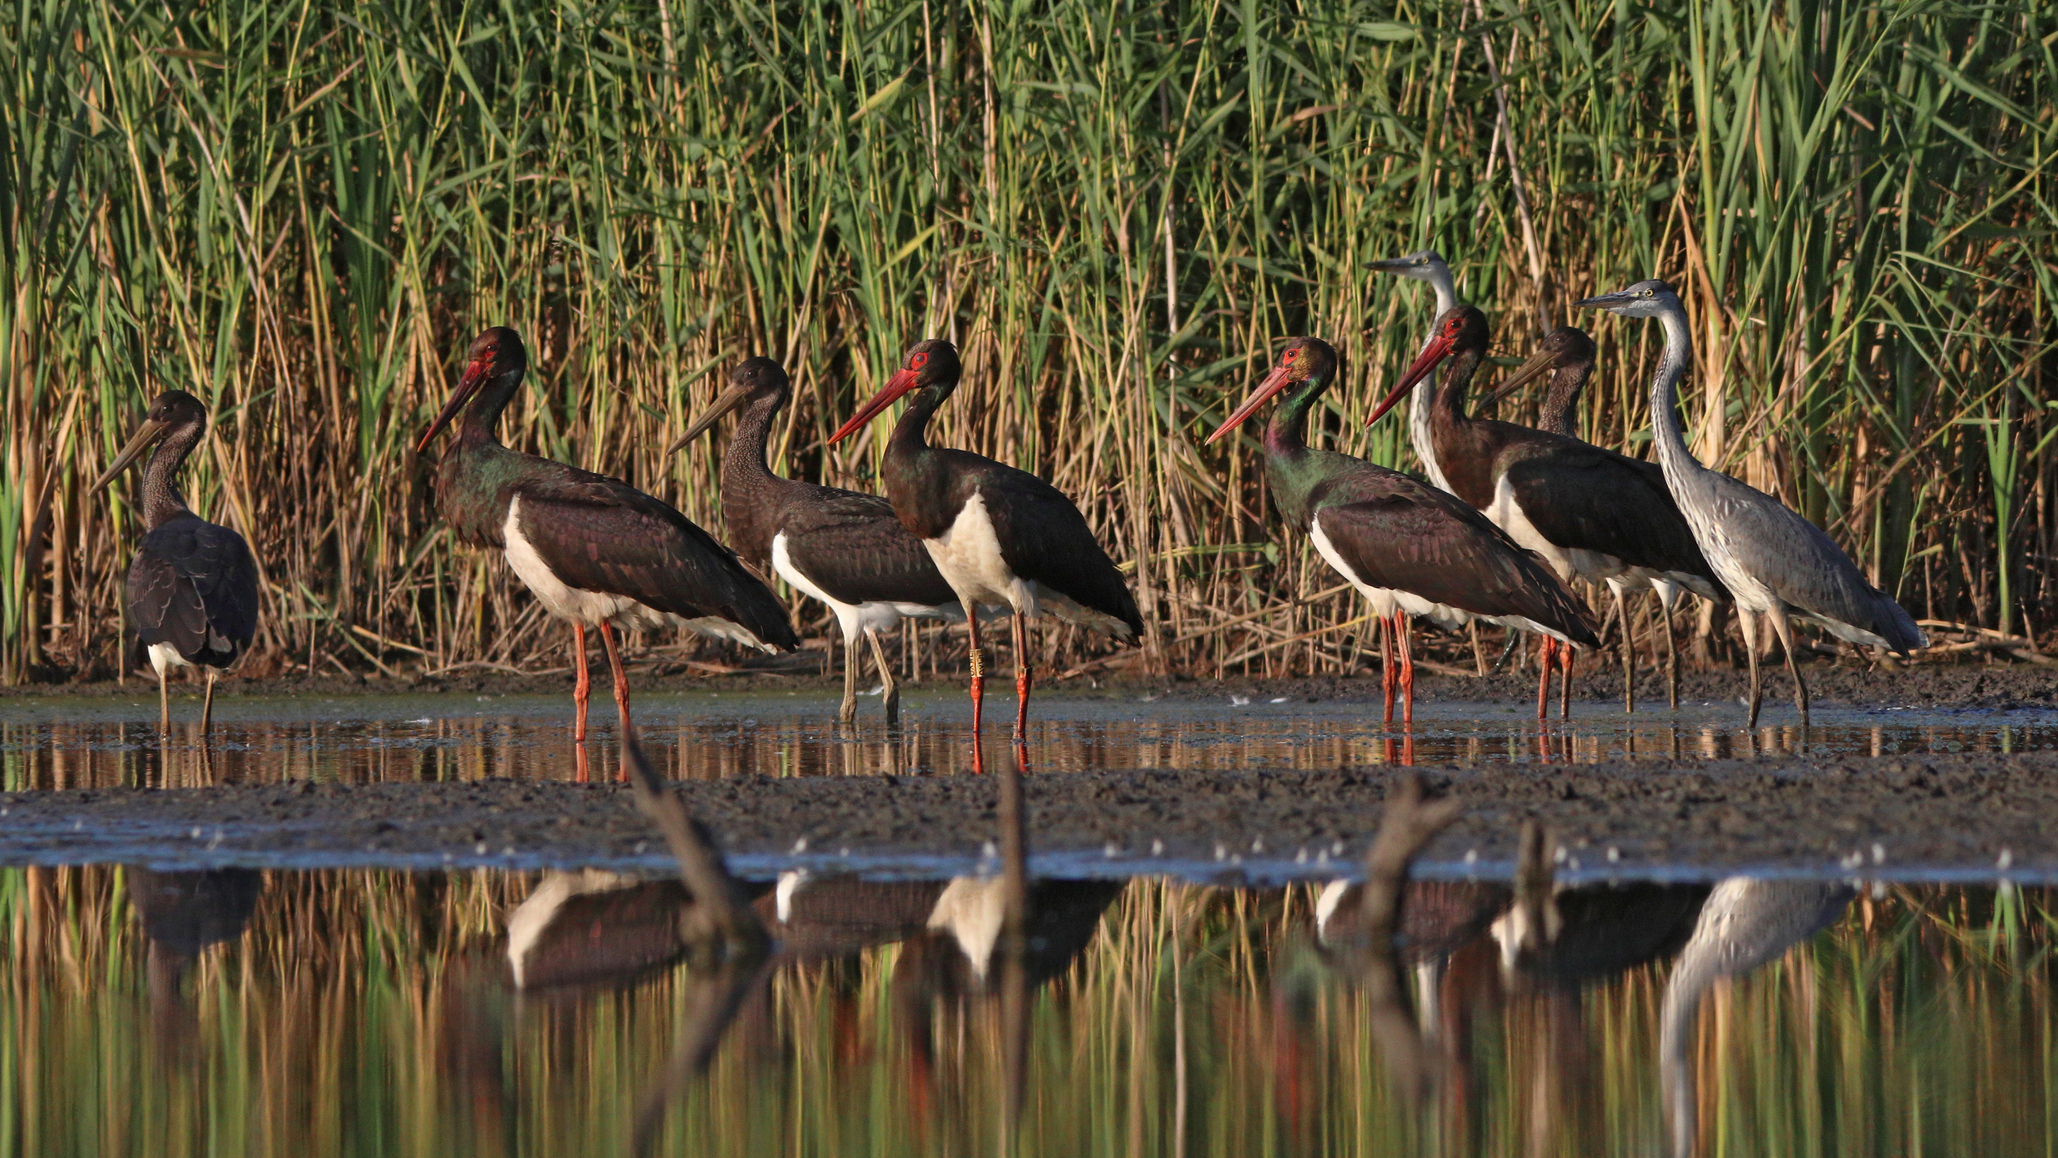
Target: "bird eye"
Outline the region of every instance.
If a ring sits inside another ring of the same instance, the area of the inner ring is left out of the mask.
[[[1299,353],[1299,349],[1289,349],[1283,354],[1282,362],[1291,363],[1297,360]]]
[[[919,352],[910,357],[909,364],[911,368],[919,369],[925,365],[928,359],[927,352]]]

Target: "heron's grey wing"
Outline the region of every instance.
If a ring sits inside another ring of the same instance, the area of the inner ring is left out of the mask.
[[[1898,654],[1927,645],[1926,639],[1907,612],[1887,594],[1869,584],[1855,563],[1825,532],[1772,497],[1729,476],[1715,474],[1710,492],[1715,523],[1734,559],[1799,614],[1822,623],[1844,639],[1852,637],[1835,629],[1844,624],[1882,639]]]

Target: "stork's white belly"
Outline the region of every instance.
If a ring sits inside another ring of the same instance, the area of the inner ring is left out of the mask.
[[[782,532],[774,536],[771,555],[773,569],[793,587],[831,607],[846,639],[856,639],[863,631],[883,631],[895,628],[903,617],[940,618],[955,622],[963,619],[962,609],[955,603],[938,606],[892,601],[842,602],[829,595],[792,561],[786,533]]]
[[[1133,635],[1126,622],[1077,602],[1062,592],[1015,574],[1006,562],[984,496],[974,491],[943,535],[922,540],[945,580],[959,596],[961,611],[972,607],[1009,609],[1033,620],[1047,610],[1063,620],[1126,640]]]
[[[1315,924],[1318,939],[1327,942],[1328,938],[1328,924],[1333,919],[1354,882],[1346,879],[1335,879],[1326,884],[1317,899],[1315,910]]]
[[[523,531],[520,517],[521,497],[512,497],[503,526],[504,554],[511,568],[553,616],[590,627],[605,623],[626,627],[654,628],[677,626],[770,652],[776,649],[742,626],[718,616],[691,618],[661,611],[624,595],[593,591],[568,585],[555,574]]]
[[[1398,609],[1414,617],[1427,617],[1444,627],[1454,630],[1464,627],[1473,617],[1469,612],[1441,603],[1435,603],[1418,595],[1398,589],[1377,587],[1364,581],[1336,549],[1322,527],[1318,516],[1310,521],[1309,534],[1320,556],[1364,596],[1378,616],[1389,616]]]
[[[1477,614],[1446,604],[1433,602],[1419,595],[1398,589],[1375,587],[1365,582],[1338,553],[1322,528],[1318,518],[1311,520],[1309,531],[1319,554],[1365,596],[1377,615],[1390,615],[1396,608],[1416,618],[1428,618],[1449,630],[1458,630],[1475,619],[1520,630],[1547,635],[1562,642],[1572,642],[1562,632],[1519,615],[1493,615]]]
[[[1034,618],[1039,612],[1037,587],[1015,575],[1007,563],[983,495],[975,491],[942,535],[924,541],[941,574],[963,601],[986,605],[1005,606]]]
[[[191,666],[190,662],[172,645],[167,643],[151,644],[146,650],[154,671],[161,678],[170,668]]]
[[[1564,583],[1577,578],[1591,583],[1620,579],[1636,570],[1618,558],[1595,550],[1561,546],[1550,541],[1537,529],[1519,503],[1507,475],[1497,479],[1493,501],[1483,513],[1522,547],[1541,556]],[[1638,589],[1646,584],[1631,576],[1627,586]]]

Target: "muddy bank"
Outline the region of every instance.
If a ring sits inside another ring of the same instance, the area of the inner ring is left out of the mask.
[[[2000,863],[2024,879],[2058,879],[2058,752],[2020,755],[1937,755],[1797,762],[1792,759],[1421,768],[1434,790],[1466,801],[1465,818],[1428,852],[1435,871],[1505,875],[1523,817],[1540,816],[1566,850],[1564,867],[1576,875],[1712,876],[1742,869],[1906,877],[1991,876]],[[659,867],[661,844],[620,786],[494,780],[345,786],[307,782],[170,791],[123,789],[0,795],[0,864],[132,861],[168,866],[470,865]],[[1034,775],[1026,783],[1033,846],[1043,870],[1116,874],[1150,870],[1265,880],[1335,876],[1334,862],[1355,860],[1376,823],[1390,770],[1346,768],[1332,771],[1164,771]],[[962,872],[980,862],[995,831],[992,778],[903,776],[747,778],[684,783],[685,797],[749,874],[764,875],[797,865],[822,870]]]
[[[1907,668],[1883,669],[1819,660],[1803,667],[1816,704],[1860,707],[1893,706],[1952,709],[2058,708],[2058,670],[2027,664],[1979,663],[1926,663]],[[478,670],[431,678],[326,675],[314,678],[245,679],[232,676],[220,683],[218,697],[326,697],[381,694],[567,695],[571,684],[570,672],[528,675]],[[1378,703],[1381,686],[1375,666],[1368,675],[1279,679],[1205,679],[1084,676],[1041,684],[1070,698],[1157,696],[1200,698],[1233,696]],[[810,658],[806,665],[742,669],[726,675],[631,668],[636,692],[841,692],[841,675],[823,676]],[[1534,702],[1534,674],[1505,674],[1476,678],[1424,673],[1417,680],[1417,702]],[[102,698],[154,694],[154,682],[134,678],[125,686],[113,681],[0,687],[0,699],[71,697]],[[1683,671],[1682,703],[1734,703],[1749,690],[1742,670]],[[1575,698],[1588,704],[1620,705],[1620,674],[1600,658],[1583,658],[1574,682]],[[1637,701],[1644,710],[1664,707],[1666,692],[1662,671],[1639,671]],[[1791,689],[1782,667],[1772,666],[1766,676],[1767,704],[1790,703]],[[940,678],[902,685],[911,688],[962,688],[959,679]],[[988,687],[1005,696],[1004,678],[1011,672],[1003,657]],[[198,689],[173,682],[174,694]]]

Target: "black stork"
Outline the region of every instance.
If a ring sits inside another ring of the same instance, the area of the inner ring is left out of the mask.
[[[1465,395],[1490,342],[1484,313],[1463,304],[1439,317],[1428,345],[1373,417],[1382,413],[1448,358],[1432,407],[1431,424],[1435,452],[1456,495],[1481,510],[1518,543],[1546,559],[1561,580],[1580,579],[1609,586],[1621,626],[1625,711],[1635,710],[1625,591],[1666,584],[1674,599],[1680,586],[1713,600],[1726,596],[1665,484],[1662,468],[1572,438],[1467,414]],[[1567,353],[1576,367],[1580,355],[1575,343],[1551,343],[1519,373],[1535,374],[1533,367],[1554,365]],[[1676,695],[1676,650],[1671,637],[1668,601],[1667,638]],[[1585,342],[1584,363],[1591,368],[1593,344]],[[1547,662],[1553,641],[1543,642]]]
[[[167,672],[173,666],[200,666],[207,672],[201,724],[203,737],[210,731],[212,693],[219,672],[233,664],[251,644],[257,626],[259,569],[245,539],[235,530],[205,521],[190,510],[176,487],[177,473],[206,430],[208,414],[200,400],[183,391],[169,391],[155,399],[141,426],[90,489],[97,493],[155,445],[144,471],[141,505],[146,532],[131,563],[125,594],[126,616],[146,650],[160,686],[160,729],[169,731]]]
[[[1308,447],[1304,434],[1309,412],[1333,381],[1338,359],[1332,346],[1317,338],[1296,338],[1285,347],[1271,372],[1207,440],[1219,441],[1271,399],[1291,389],[1271,417],[1264,436],[1267,481],[1278,509],[1309,535],[1320,555],[1366,597],[1387,631],[1382,642],[1386,720],[1391,721],[1397,647],[1405,723],[1412,722],[1413,667],[1408,635],[1410,617],[1425,617],[1454,630],[1475,619],[1541,634],[1569,646],[1592,648],[1599,645],[1582,603],[1546,566],[1470,505],[1414,478],[1353,457]],[[1545,716],[1551,667],[1545,663],[1539,687],[1538,717]]]
[[[1538,415],[1537,430],[1579,440],[1578,403],[1594,366],[1596,347],[1592,337],[1579,328],[1567,326],[1552,330],[1541,339],[1533,356],[1481,403],[1487,409],[1548,370],[1552,377]],[[1619,601],[1622,592],[1647,585],[1658,598],[1665,623],[1669,703],[1674,710],[1678,708],[1679,680],[1678,658],[1672,619],[1683,588],[1677,582],[1656,572],[1640,571],[1627,576],[1612,577],[1606,580]],[[1662,482],[1662,467],[1632,459],[1651,472]]]
[[[1771,496],[1697,461],[1687,447],[1676,411],[1678,385],[1693,364],[1693,348],[1687,313],[1672,287],[1655,278],[1578,302],[1579,307],[1605,309],[1625,317],[1658,317],[1663,327],[1666,346],[1651,386],[1650,404],[1656,453],[1667,484],[1710,563],[1734,597],[1746,644],[1750,677],[1749,726],[1756,727],[1762,693],[1758,656],[1758,616],[1768,618],[1782,645],[1803,729],[1809,724],[1809,696],[1795,657],[1791,619],[1811,619],[1846,642],[1884,648],[1902,655],[1927,645],[1926,636],[1894,598],[1871,585],[1848,555],[1822,530]]]
[[[898,720],[898,688],[879,636],[897,626],[902,617],[963,618],[956,596],[921,541],[900,524],[892,504],[882,497],[779,477],[767,466],[767,443],[773,420],[791,398],[790,379],[782,367],[766,357],[746,359],[730,375],[730,385],[667,451],[673,454],[697,438],[727,412],[744,409],[721,465],[721,501],[728,534],[747,560],[833,608],[844,638],[845,683],[839,718],[846,723],[854,719],[861,639],[868,640],[883,683],[884,706],[889,723]]]
[[[416,447],[419,454],[463,411],[455,445],[440,461],[435,485],[439,512],[460,539],[472,545],[501,548],[510,567],[552,614],[573,624],[577,659],[575,739],[585,740],[590,683],[585,640],[587,627],[598,627],[608,656],[622,725],[629,726],[628,687],[613,628],[676,625],[771,652],[795,648],[798,642],[778,600],[731,552],[671,506],[618,480],[506,448],[494,433],[500,414],[522,383],[527,365],[525,347],[511,328],[487,328],[472,342],[458,386]]]
[[[984,668],[976,610],[985,605],[1011,610],[1018,701],[1014,737],[1024,743],[1032,673],[1026,643],[1026,622],[1047,609],[1061,619],[1128,641],[1142,634],[1142,619],[1121,575],[1072,501],[1037,476],[966,451],[933,446],[927,440],[927,424],[958,384],[963,370],[956,348],[946,340],[916,342],[884,388],[832,435],[832,443],[850,435],[903,395],[915,396],[897,421],[887,446],[883,470],[887,494],[903,526],[922,541],[968,616],[975,738],[981,727]]]

